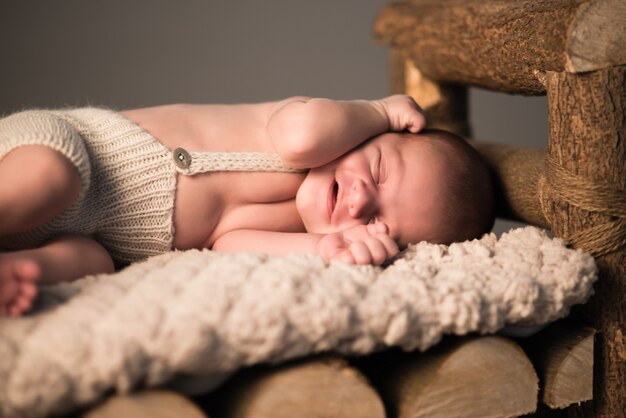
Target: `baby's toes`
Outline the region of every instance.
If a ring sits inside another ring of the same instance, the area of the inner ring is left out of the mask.
[[[31,300],[35,298],[36,294],[37,294],[38,288],[36,284],[31,282],[23,282],[21,286],[20,292],[21,296],[31,299]]]
[[[39,264],[33,260],[27,259],[12,259],[4,258],[0,263],[0,314],[14,316],[18,316],[30,309],[37,294],[37,282],[41,276],[41,268]]]
[[[37,281],[41,276],[41,268],[39,264],[33,260],[26,259],[22,260],[16,260],[13,267],[13,271],[17,279],[24,284],[31,284]]]
[[[8,309],[12,304],[16,297],[20,292],[21,283],[15,278],[13,273],[8,269],[3,268],[0,272],[0,305],[3,313],[8,313]]]
[[[15,308],[16,307],[20,314],[27,311],[31,308],[33,301],[33,296],[28,296],[24,294],[20,294],[16,299],[14,303]]]

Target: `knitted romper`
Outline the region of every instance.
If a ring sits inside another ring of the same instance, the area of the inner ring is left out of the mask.
[[[262,153],[188,152],[181,148],[171,151],[145,130],[115,111],[94,108],[65,110],[33,110],[16,113],[0,120],[0,159],[17,147],[34,144],[45,145],[62,153],[76,166],[80,174],[81,190],[76,202],[47,223],[27,232],[0,237],[0,247],[8,249],[33,248],[60,234],[77,234],[91,236],[107,249],[117,264],[125,264],[172,250],[174,233],[173,216],[177,173],[192,175],[214,171],[255,171],[296,172],[283,164],[277,155]]]

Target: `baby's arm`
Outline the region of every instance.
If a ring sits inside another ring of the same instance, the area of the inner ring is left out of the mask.
[[[337,158],[374,136],[389,131],[401,131],[407,129],[413,132],[419,132],[426,124],[426,120],[421,109],[409,95],[394,95],[381,100],[367,101],[363,100],[351,101],[338,101],[326,99],[295,98],[272,113],[267,124],[267,133],[276,151],[287,165],[294,168],[309,168],[321,166]]]
[[[388,234],[388,230],[384,223],[355,226],[339,232],[330,234],[292,233],[252,230],[237,230],[226,233],[215,242],[212,249],[216,251],[229,252],[239,252],[243,251],[262,252],[274,255],[286,255],[294,253],[310,253],[317,254],[328,260],[340,260],[352,264],[374,264],[379,265],[397,255],[399,250],[397,244]]]

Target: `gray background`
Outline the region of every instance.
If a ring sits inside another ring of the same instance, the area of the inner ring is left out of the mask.
[[[389,94],[389,74],[386,48],[375,44],[370,33],[376,13],[388,2],[381,0],[306,0],[227,1],[173,0],[58,0],[54,1],[0,0],[0,115],[29,107],[49,107],[95,105],[123,108],[178,102],[199,103],[227,103],[267,101],[295,95],[307,95],[340,99],[372,99]],[[471,88],[470,97],[471,122],[476,139],[545,149],[547,142],[546,97],[517,97]],[[496,232],[516,224],[498,222]]]

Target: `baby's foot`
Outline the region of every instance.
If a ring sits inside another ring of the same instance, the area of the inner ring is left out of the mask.
[[[11,253],[0,254],[0,315],[18,316],[30,309],[37,293],[37,282],[40,278],[42,273],[40,264],[31,258],[19,257],[12,256]]]

